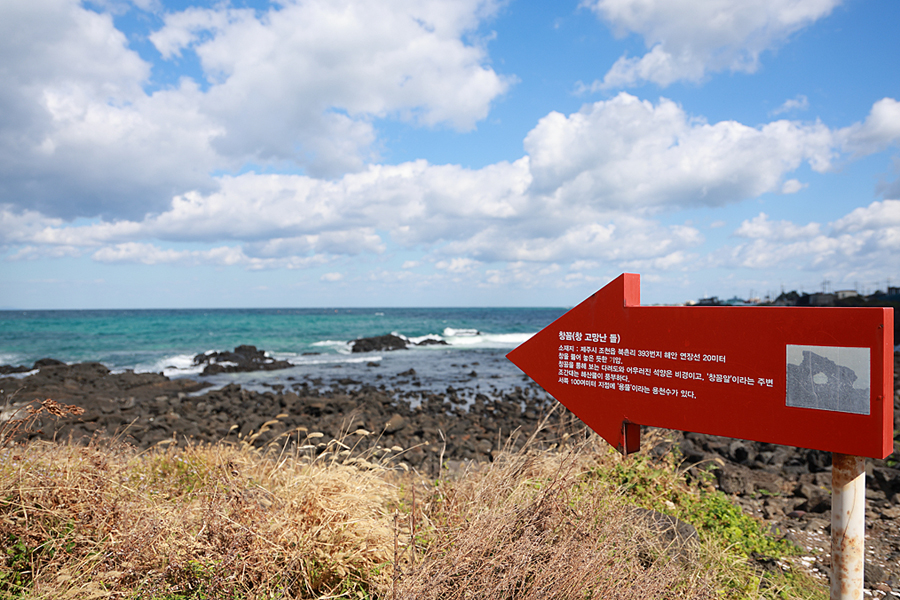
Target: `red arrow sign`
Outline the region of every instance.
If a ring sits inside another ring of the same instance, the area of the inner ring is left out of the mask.
[[[640,307],[640,277],[625,273],[508,354],[510,360],[621,452],[637,451],[641,425],[690,431],[882,459],[893,451],[893,311],[889,308],[705,307]]]

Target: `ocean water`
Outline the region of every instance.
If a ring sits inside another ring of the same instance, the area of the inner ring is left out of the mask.
[[[339,383],[346,388],[364,384],[390,384],[391,388],[418,391],[443,391],[449,386],[487,392],[508,390],[527,379],[504,355],[564,313],[564,308],[375,308],[367,309],[256,309],[0,311],[0,364],[29,365],[42,358],[51,357],[69,363],[99,361],[114,371],[161,372],[172,378],[187,377],[208,381],[217,387],[236,382],[250,389],[264,389],[306,380],[322,388]],[[247,343],[295,366],[284,370],[202,377],[193,357],[203,352],[230,350]],[[351,353],[352,340],[390,333],[400,335],[415,343],[428,338],[448,343],[390,352]],[[401,377],[414,368],[417,377]]]

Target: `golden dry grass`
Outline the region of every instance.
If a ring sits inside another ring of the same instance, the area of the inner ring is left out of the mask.
[[[529,450],[501,455],[498,460],[463,477],[439,482],[423,509],[430,526],[430,537],[421,557],[406,568],[398,586],[397,598],[448,599],[481,598],[509,599],[630,598],[700,598],[713,596],[712,575],[696,561],[699,545],[679,542],[667,548],[659,536],[615,490],[587,480],[582,476],[601,461],[620,460],[592,439],[587,443],[560,451]]]
[[[94,444],[87,447],[41,442],[6,449],[0,457],[0,536],[14,550],[0,587],[11,594],[21,585],[26,597],[292,597],[302,598],[328,596],[351,584],[366,594],[369,588],[387,585],[377,568],[391,560],[394,535],[389,507],[397,503],[397,488],[378,470],[326,459],[312,460],[303,455],[261,451],[248,445],[196,445],[178,449],[159,447],[142,454],[122,444]]]
[[[35,442],[0,447],[0,535],[7,556],[0,555],[0,598],[146,598],[170,600],[236,598],[518,599],[523,598],[759,598],[761,580],[746,561],[714,540],[665,542],[658,527],[641,518],[626,494],[597,473],[621,470],[626,463],[594,435],[564,448],[541,449],[533,445],[499,454],[494,462],[436,480],[422,477],[402,465],[402,449],[381,448],[359,455],[352,443],[369,432],[361,431],[327,442],[317,433],[295,432],[290,447],[271,444],[262,450],[249,443],[157,447],[142,453],[120,442],[97,442],[86,447],[60,443]],[[808,597],[791,589],[778,589],[777,597]]]

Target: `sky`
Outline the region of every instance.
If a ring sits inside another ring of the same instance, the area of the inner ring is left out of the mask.
[[[864,294],[900,283],[900,7],[896,0],[596,0],[547,2],[474,0],[3,0],[0,4],[0,309],[30,309],[378,306],[573,306],[625,271],[642,275],[642,303],[678,303],[707,296],[774,297],[782,291],[856,290]]]

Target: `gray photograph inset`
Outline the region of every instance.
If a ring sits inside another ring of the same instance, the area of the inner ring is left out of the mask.
[[[870,350],[865,348],[787,345],[786,370],[786,406],[834,411],[866,415],[870,414]]]

